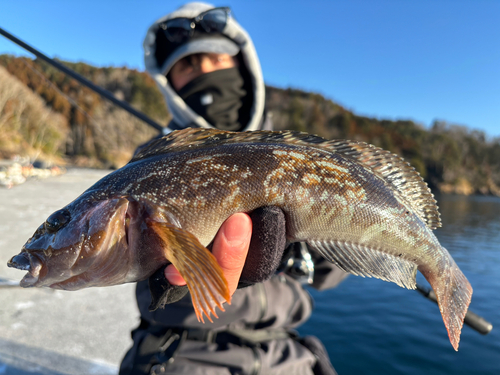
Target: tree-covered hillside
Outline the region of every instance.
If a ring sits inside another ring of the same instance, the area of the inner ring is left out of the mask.
[[[489,140],[483,132],[470,130],[463,126],[449,124],[443,121],[435,121],[429,130],[410,120],[399,120],[395,121],[359,116],[320,95],[291,89],[285,90],[267,87],[267,104],[273,115],[275,125],[280,129],[289,128],[318,134],[330,139],[338,138],[364,141],[391,151],[403,157],[414,166],[433,188],[446,192],[454,192],[462,194],[471,194],[475,193],[500,195],[500,139]]]
[[[1,55],[0,63],[0,89],[0,157],[7,157],[14,153],[25,153],[32,157],[64,157],[69,163],[105,167],[118,167],[126,162],[137,145],[149,139],[156,132],[144,124],[42,61]],[[476,193],[500,195],[500,139],[490,140],[483,133],[437,120],[429,130],[412,121],[404,120],[393,121],[359,116],[318,94],[305,92],[298,90],[267,87],[267,110],[272,115],[276,129],[291,129],[310,132],[330,139],[339,138],[361,140],[389,150],[402,156],[420,172],[432,187],[441,191],[468,194]],[[69,67],[142,111],[162,124],[167,124],[169,115],[160,93],[152,79],[145,73],[122,67],[97,68],[83,63],[64,63]],[[15,95],[8,88],[24,86],[28,91],[17,90]],[[37,107],[40,113],[26,108]]]

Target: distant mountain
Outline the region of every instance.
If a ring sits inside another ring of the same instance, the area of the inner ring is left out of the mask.
[[[118,167],[127,162],[136,146],[146,141],[156,133],[146,125],[42,61],[0,54],[0,156],[5,158],[17,153],[45,159],[60,157],[73,164],[101,167]],[[408,120],[393,121],[359,116],[318,94],[291,89],[281,89],[267,86],[266,91],[266,105],[277,129],[292,129],[317,134],[330,139],[339,138],[364,141],[399,154],[414,166],[434,189],[462,194],[478,193],[500,195],[500,139],[488,140],[484,133],[443,122],[435,122],[429,131],[420,125]],[[146,73],[122,67],[97,68],[87,64],[63,62],[64,64],[127,102],[162,124],[167,124],[170,117],[161,95],[154,82]]]

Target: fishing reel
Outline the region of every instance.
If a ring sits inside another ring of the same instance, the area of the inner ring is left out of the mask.
[[[282,262],[277,271],[278,273],[283,272],[290,276],[302,284],[308,285],[313,283],[314,275],[314,263],[306,243],[300,242],[293,243],[288,246],[283,257]]]

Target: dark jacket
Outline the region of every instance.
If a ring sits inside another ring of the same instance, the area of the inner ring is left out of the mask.
[[[123,360],[120,371],[120,375],[131,374],[162,373],[167,374],[222,374],[335,374],[322,344],[314,337],[298,338],[292,330],[307,320],[312,312],[313,302],[309,294],[298,281],[285,273],[280,273],[269,280],[249,287],[237,290],[233,295],[231,305],[225,305],[226,311],[218,313],[220,319],[215,319],[213,323],[202,323],[197,321],[189,294],[178,302],[152,312],[148,310],[151,299],[147,281],[138,283],[136,293],[138,305],[141,315],[141,324],[132,334],[134,344]],[[313,284],[318,290],[334,287],[345,278],[346,274],[330,263],[317,258],[315,279]],[[322,358],[321,364],[317,358]]]
[[[298,338],[292,330],[308,320],[313,307],[312,299],[303,286],[285,271],[264,282],[237,290],[232,297],[231,305],[225,305],[226,312],[218,312],[219,318],[212,323],[203,324],[197,321],[189,294],[179,301],[152,312],[148,310],[151,299],[147,281],[138,282],[136,293],[138,305],[141,315],[141,322],[138,328],[132,332],[134,343],[121,364],[120,374],[208,374],[301,374],[335,374],[324,348],[318,339],[312,337]],[[154,57],[155,47],[155,36],[161,23],[168,19],[181,17],[192,18],[212,7],[206,4],[190,3],[155,22],[148,30],[144,43],[146,70],[155,80],[165,98],[173,119],[164,133],[188,127],[212,127],[206,121],[191,110],[170,85],[163,68],[158,65]],[[222,33],[239,46],[243,62],[252,82],[254,100],[249,123],[243,130],[272,130],[272,125],[264,110],[265,88],[259,61],[251,39],[246,31],[231,17]],[[347,275],[317,255],[315,259],[316,266],[313,288],[324,289],[335,286]]]

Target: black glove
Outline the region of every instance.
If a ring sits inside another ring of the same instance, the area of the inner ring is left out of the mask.
[[[165,265],[155,272],[148,280],[151,297],[151,302],[148,309],[152,312],[159,308],[163,308],[165,304],[174,303],[180,300],[188,293],[188,285],[180,286],[171,285],[166,278],[164,272],[167,265]]]
[[[253,227],[251,240],[248,255],[238,284],[238,288],[246,287],[269,279],[276,271],[281,263],[286,244],[286,227],[285,216],[282,210],[275,206],[269,206],[256,209],[250,215]]]
[[[253,226],[252,234],[249,251],[247,257],[238,286],[238,288],[246,287],[269,279],[275,272],[280,265],[286,245],[286,229],[285,216],[283,212],[279,207],[272,206],[255,209],[250,215]],[[187,286],[174,286],[169,283],[164,274],[165,266],[156,271],[149,279],[149,286],[152,300],[148,310],[153,311],[160,307],[164,307],[165,304],[175,303],[181,299],[187,294],[188,290]]]

